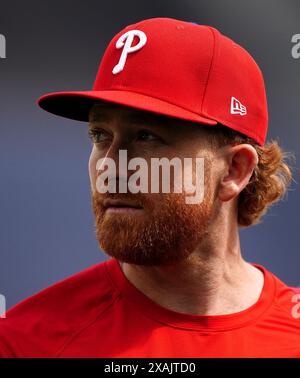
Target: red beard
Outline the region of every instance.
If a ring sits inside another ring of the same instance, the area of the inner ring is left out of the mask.
[[[120,194],[100,194],[97,190],[92,195],[92,205],[95,216],[96,235],[101,249],[108,255],[126,263],[139,265],[152,266],[168,265],[182,261],[190,256],[205,237],[208,231],[209,222],[212,215],[213,203],[213,196],[210,191],[209,178],[205,173],[205,191],[204,200],[199,204],[185,204],[185,193],[155,194],[132,193]],[[114,213],[106,213],[103,204],[104,199],[111,199],[128,200],[142,206],[143,210],[136,214],[124,213],[120,214]]]

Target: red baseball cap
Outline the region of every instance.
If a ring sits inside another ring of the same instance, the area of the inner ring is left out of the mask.
[[[96,101],[107,101],[169,116],[213,126],[220,123],[254,139],[262,146],[265,142],[268,124],[268,110],[263,76],[257,64],[247,51],[213,27],[169,18],[151,18],[128,26],[114,36],[103,55],[92,91],[53,92],[42,96],[38,99],[39,106],[48,112],[71,119],[88,122],[89,110]]]

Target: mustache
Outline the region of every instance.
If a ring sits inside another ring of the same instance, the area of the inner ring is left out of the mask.
[[[149,205],[149,200],[141,193],[134,193],[136,194],[129,193],[100,193],[96,191],[92,193],[93,199],[97,206],[104,207],[105,207],[105,202],[110,201],[108,200],[122,201],[134,204],[140,207],[145,207],[148,203]]]
[[[151,206],[153,202],[147,194],[140,192],[134,193],[130,190],[129,180],[129,176],[119,175],[107,175],[105,181],[106,185],[110,183],[109,187],[114,188],[116,192],[109,190],[103,193],[100,192],[96,182],[96,187],[94,192],[92,193],[93,199],[98,205],[103,207],[105,201],[110,200],[117,200],[131,203],[135,203],[138,207],[139,206],[143,207],[147,205]],[[122,188],[126,191],[121,193]]]

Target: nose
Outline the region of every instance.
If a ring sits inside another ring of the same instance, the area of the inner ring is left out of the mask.
[[[106,174],[110,177],[110,180],[116,181],[117,189],[119,186],[119,180],[122,181],[122,187],[127,184],[128,179],[133,172],[128,171],[128,161],[130,158],[130,142],[128,137],[119,135],[114,137],[114,138],[106,151],[105,156],[101,157],[97,162],[96,167],[96,175],[97,177],[102,173],[107,170]]]
[[[116,135],[118,136],[115,136],[112,142],[106,152],[103,162],[105,165],[107,162],[107,160],[112,159],[115,163],[118,172],[119,170],[120,156],[124,155],[124,150],[128,154],[129,143],[128,138],[128,137],[120,135]]]

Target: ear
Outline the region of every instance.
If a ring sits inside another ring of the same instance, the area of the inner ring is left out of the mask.
[[[240,145],[231,146],[224,151],[225,167],[224,174],[220,182],[218,196],[221,201],[228,201],[238,196],[241,191],[245,188],[249,181],[252,175],[253,171],[255,167],[258,163],[258,156],[256,151],[254,147],[249,144],[238,144]]]

